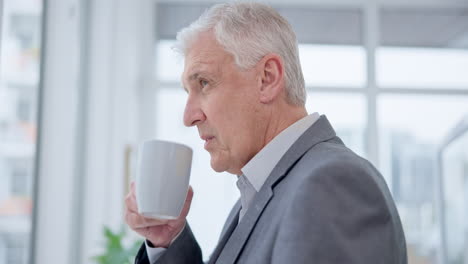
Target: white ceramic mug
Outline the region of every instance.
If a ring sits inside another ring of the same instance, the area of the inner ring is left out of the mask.
[[[180,214],[184,204],[188,190],[192,158],[193,152],[191,148],[185,145],[173,142],[158,140],[146,140],[139,147],[137,161],[136,184],[136,196],[138,208],[138,212],[142,215],[149,218],[164,219],[176,219]]]

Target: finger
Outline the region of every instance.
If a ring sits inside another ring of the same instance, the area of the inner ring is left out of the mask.
[[[161,240],[165,235],[166,232],[163,232],[164,229],[159,229],[155,230],[154,228],[150,227],[147,227],[143,228],[137,228],[133,230],[147,239],[152,241],[153,245],[159,245],[159,243],[154,241],[156,241]]]
[[[191,204],[193,197],[194,194],[193,189],[190,185],[189,187],[186,198],[183,209],[182,210],[179,218],[183,218],[185,219],[188,214],[189,210],[190,210]]]
[[[131,197],[131,193],[130,192],[126,194],[124,198],[125,201]]]
[[[134,212],[132,212],[128,211],[126,214],[125,219],[127,223],[132,229],[136,229],[143,228],[149,226],[148,224],[142,216]]]
[[[138,212],[138,207],[135,196],[128,194],[125,200],[125,204],[129,211],[136,212]]]
[[[127,223],[132,229],[136,229],[149,227],[165,225],[167,224],[168,220],[163,220],[147,218],[137,213],[133,212],[127,211],[125,217],[125,219]]]
[[[149,233],[149,228],[134,228],[133,230],[139,234],[147,239],[149,239],[150,234]]]
[[[192,186],[189,185],[189,186],[186,198],[186,202],[191,203],[194,193]]]
[[[136,199],[136,187],[135,182],[132,182],[131,185],[131,189],[130,194],[134,197],[132,198]]]

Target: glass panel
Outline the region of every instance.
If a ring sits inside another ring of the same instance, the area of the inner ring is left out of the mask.
[[[405,8],[384,8],[381,13],[380,19],[380,42],[382,47],[377,50],[377,81],[380,86],[395,88],[439,88],[468,89],[468,76],[465,71],[468,67],[468,8],[444,8]]]
[[[405,232],[408,249],[409,263],[437,263],[440,252],[440,222],[438,221],[436,193],[436,155],[437,147],[449,131],[468,111],[468,97],[458,96],[431,96],[388,95],[379,97],[378,104],[378,119],[380,123],[379,135],[380,141],[380,168],[390,187],[399,210]]]
[[[321,45],[299,44],[300,59],[305,81],[307,86],[332,87],[364,87],[366,83],[366,56],[364,48],[359,46],[329,46]]]
[[[445,247],[447,251],[447,264],[463,264],[468,263],[468,172],[468,127],[467,131],[460,137],[449,145],[450,146],[444,150],[442,162],[443,192],[443,200],[445,223],[444,230],[444,234],[446,241]]]
[[[386,47],[377,49],[377,77],[378,85],[382,87],[401,88],[437,88],[442,89],[446,88],[463,89],[468,89],[468,74],[466,74],[468,67],[468,50],[417,48],[393,48]]]
[[[0,65],[0,264],[25,264],[28,257],[31,227],[33,177],[36,141],[38,93],[41,33],[42,1],[30,0],[5,0],[2,19]]]
[[[159,81],[168,82],[180,82],[181,75],[183,71],[184,66],[183,61],[183,57],[176,55],[178,54],[171,49],[176,40],[160,40],[156,46],[156,62],[155,66],[156,70],[156,75]]]
[[[231,208],[240,195],[235,183],[238,177],[227,173],[217,173],[212,170],[210,166],[210,157],[208,152],[204,148],[204,143],[200,138],[197,129],[192,127],[188,128],[183,125],[183,116],[187,95],[183,89],[168,88],[158,89],[157,98],[156,109],[157,138],[162,139],[180,142],[190,146],[194,150],[190,183],[194,190],[194,197],[188,219],[193,230],[201,247],[205,257],[209,257],[217,243],[224,223]]]
[[[356,94],[339,94],[335,93],[331,94],[323,93],[313,93],[308,95],[306,105],[306,107],[309,113],[317,112],[322,115],[326,115],[334,128],[337,134],[344,142],[347,146],[358,154],[365,157],[366,155],[364,149],[364,135],[367,119],[367,112],[365,98],[364,96]]]
[[[420,7],[410,7],[406,8],[402,7],[386,7],[381,10],[380,17],[380,42],[383,46],[402,47],[421,47],[444,48],[461,48],[466,49],[468,42],[467,36],[468,30],[467,26],[468,24],[468,8],[464,7],[451,7],[442,5],[439,7],[432,7],[428,8]]]

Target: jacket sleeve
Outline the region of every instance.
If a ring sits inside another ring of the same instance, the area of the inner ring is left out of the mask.
[[[171,245],[160,257],[156,262],[156,264],[183,264],[187,263],[194,264],[199,264],[203,263],[202,255],[201,250],[188,224],[187,224],[183,231],[180,235]],[[154,264],[149,262],[144,242],[139,250],[135,259],[135,264]]]

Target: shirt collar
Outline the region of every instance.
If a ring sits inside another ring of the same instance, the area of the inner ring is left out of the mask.
[[[279,161],[286,152],[301,135],[319,119],[319,114],[315,112],[297,121],[288,127],[276,136],[241,169],[242,172],[258,193],[264,183]]]

